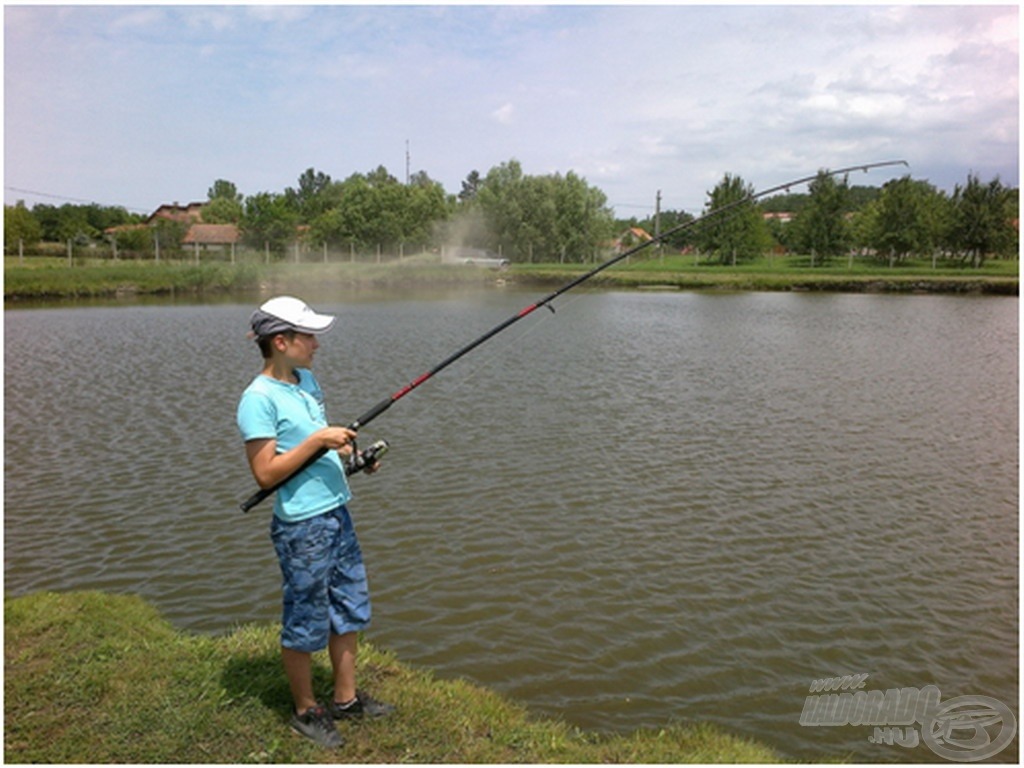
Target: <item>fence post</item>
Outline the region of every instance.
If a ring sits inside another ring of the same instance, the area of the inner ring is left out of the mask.
[[[160,258],[159,238],[158,233],[154,233],[155,262],[159,262]]]
[[[19,264],[23,264],[24,262],[23,243],[23,239],[19,238]]]
[[[265,240],[265,263],[269,265],[270,261],[269,242]]]
[[[68,267],[73,266],[72,247],[72,240],[69,238],[67,241],[67,243]]]
[[[231,264],[234,265],[236,260],[235,251],[235,247],[236,245],[234,241],[230,245],[230,254]]]
[[[328,264],[328,249],[326,241],[323,244],[323,260],[324,264]]]

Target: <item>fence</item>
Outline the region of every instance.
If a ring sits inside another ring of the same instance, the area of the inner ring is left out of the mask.
[[[422,260],[435,259],[441,261],[441,249],[432,249],[422,245],[399,244],[395,247],[376,246],[372,249],[358,248],[353,243],[341,248],[324,244],[314,246],[304,243],[292,243],[282,250],[273,248],[267,242],[262,249],[240,244],[209,245],[161,246],[156,239],[152,248],[142,251],[118,248],[115,242],[77,242],[70,240],[63,243],[44,242],[27,245],[20,241],[5,244],[5,257],[15,258],[22,264],[34,259],[64,260],[68,265],[97,261],[165,261],[203,263],[218,262],[225,263],[390,263],[414,258]]]
[[[21,241],[5,244],[5,256],[18,258],[19,263],[42,257],[66,261],[68,265],[90,261],[165,261],[202,263],[217,262],[242,263],[391,263],[411,260],[461,263],[460,253],[469,250],[525,263],[598,263],[614,254],[608,249],[594,249],[580,254],[561,249],[558,253],[537,253],[531,248],[524,251],[499,247],[497,251],[406,243],[395,246],[378,245],[370,248],[357,247],[353,242],[343,246],[294,242],[283,248],[273,248],[268,242],[261,248],[240,244],[166,246],[154,238],[152,246],[143,251],[119,248],[115,242],[103,241],[78,242],[71,240],[62,243],[44,242],[26,245]]]

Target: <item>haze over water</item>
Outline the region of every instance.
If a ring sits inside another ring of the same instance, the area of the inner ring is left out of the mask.
[[[945,699],[965,695],[993,696],[1018,713],[1018,299],[939,296],[646,293],[595,292],[571,295],[498,337],[402,400],[364,431],[363,441],[385,436],[392,444],[385,472],[355,479],[353,510],[369,569],[376,609],[369,638],[412,663],[489,685],[534,709],[585,727],[621,731],[700,719],[766,742],[791,759],[816,760],[853,755],[854,761],[935,761],[929,749],[869,744],[870,727],[802,727],[798,719],[813,679],[869,672],[867,689],[936,685]],[[258,354],[244,332],[254,301],[244,303],[8,310],[5,314],[5,581],[7,593],[88,588],[141,593],[182,629],[223,633],[240,623],[278,620],[279,576],[267,534],[269,503],[244,516],[236,505],[253,490],[233,420],[238,395],[258,369]],[[334,422],[347,422],[536,297],[494,290],[462,296],[311,302],[339,316],[338,329],[325,337],[315,365]],[[1017,741],[993,759],[1015,760]]]

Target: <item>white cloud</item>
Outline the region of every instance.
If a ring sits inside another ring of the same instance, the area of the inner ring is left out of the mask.
[[[528,173],[574,170],[603,189],[613,204],[649,201],[660,187],[668,205],[700,206],[706,189],[728,171],[765,186],[824,167],[876,160],[879,154],[908,157],[918,177],[962,181],[970,169],[1016,184],[1019,151],[1017,7],[962,6],[452,6],[218,6],[90,7],[10,6],[5,9],[5,172],[8,184],[76,197],[94,197],[143,206],[203,193],[216,177],[232,178],[246,194],[290,185],[310,165],[339,178],[384,164],[394,172],[403,165],[405,140],[411,140],[414,165],[456,192],[463,177],[516,157]]]
[[[515,109],[511,103],[506,103],[491,113],[491,117],[498,123],[506,125],[511,123]]]

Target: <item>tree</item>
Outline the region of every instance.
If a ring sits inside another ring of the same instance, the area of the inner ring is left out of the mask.
[[[884,185],[880,196],[866,206],[858,217],[855,226],[861,244],[874,250],[880,258],[894,265],[912,255],[926,255],[939,245],[942,200],[935,188],[926,182],[913,180],[908,174]]]
[[[753,187],[744,183],[741,177],[726,173],[723,179],[710,193],[704,211],[705,216],[720,209],[729,208],[700,227],[697,236],[697,241],[701,249],[714,255],[720,263],[730,263],[758,257],[770,247],[771,239],[759,208],[748,198],[753,195]]]
[[[514,159],[491,169],[480,184],[470,208],[478,205],[489,231],[488,243],[477,244],[501,249],[510,256],[568,259],[582,261],[590,257],[599,244],[610,236],[614,220],[603,193],[572,172],[565,175],[525,176],[519,162]]]
[[[1016,228],[1012,222],[1016,218],[1016,197],[1009,189],[1005,188],[997,177],[985,186],[976,175],[969,174],[966,186],[956,185],[951,202],[951,218],[949,236],[949,243],[959,262],[980,268],[988,255],[1009,255],[1016,247]]]
[[[122,254],[133,254],[137,255],[149,253],[155,251],[154,236],[154,230],[145,225],[136,225],[117,230],[113,238],[118,250]],[[173,238],[173,234],[167,234],[168,238]]]
[[[35,245],[42,237],[42,227],[30,210],[26,208],[23,201],[18,201],[15,206],[4,206],[4,243],[9,247],[13,246],[20,242],[24,245]]]
[[[284,194],[286,202],[296,212],[303,223],[308,223],[336,203],[338,199],[338,192],[329,175],[310,167],[301,174],[298,180],[298,188],[287,187]]]
[[[664,233],[676,228],[693,222],[696,217],[684,211],[667,210],[660,213],[660,225],[657,231]],[[662,241],[668,246],[676,250],[681,250],[693,244],[695,236],[692,228],[685,227],[667,237]],[[656,229],[653,217],[641,223],[643,227],[653,235]]]
[[[461,190],[458,195],[459,202],[468,203],[475,200],[482,181],[479,173],[476,169],[468,174],[466,179],[462,181]]]
[[[150,227],[151,233],[159,243],[160,251],[175,250],[180,250],[182,241],[188,230],[188,225],[182,222],[160,218]]]
[[[243,201],[243,195],[237,191],[236,185],[229,181],[222,179],[218,179],[208,191],[208,200],[212,201],[222,199],[227,200],[241,204]]]
[[[825,171],[819,171],[817,178],[808,185],[810,194],[806,206],[791,225],[794,229],[792,236],[797,248],[812,255],[812,267],[817,259],[823,264],[831,257],[841,255],[849,248],[851,241],[851,230],[844,216],[844,212],[849,190],[847,180],[839,181]]]
[[[202,209],[202,219],[204,223],[219,224],[231,223],[236,224],[240,223],[244,215],[244,207],[242,203],[222,197],[217,197],[205,204]]]
[[[58,207],[50,205],[37,205],[33,207],[32,214],[42,228],[42,240],[53,242],[65,242],[70,239],[78,243],[84,244],[101,236],[103,231],[111,227],[135,223],[143,220],[140,215],[128,213],[125,208],[117,206],[103,206],[96,204],[74,204],[66,203]]]
[[[351,244],[361,248],[370,248],[378,245],[392,247],[407,243],[427,244],[431,240],[435,225],[448,217],[449,208],[443,188],[422,171],[414,175],[408,185],[402,184],[381,166],[366,174],[354,174],[344,181],[333,185],[332,192],[335,201],[311,221],[310,237],[315,241],[338,245]]]
[[[205,223],[226,223],[239,224],[244,214],[243,195],[238,192],[234,183],[223,179],[218,179],[208,191],[208,201],[202,210],[202,218]]]
[[[267,192],[261,192],[245,198],[245,208],[242,220],[243,237],[246,243],[253,247],[260,248],[267,245],[276,251],[283,251],[287,244],[295,239],[298,222],[298,215],[288,203],[284,195]]]

